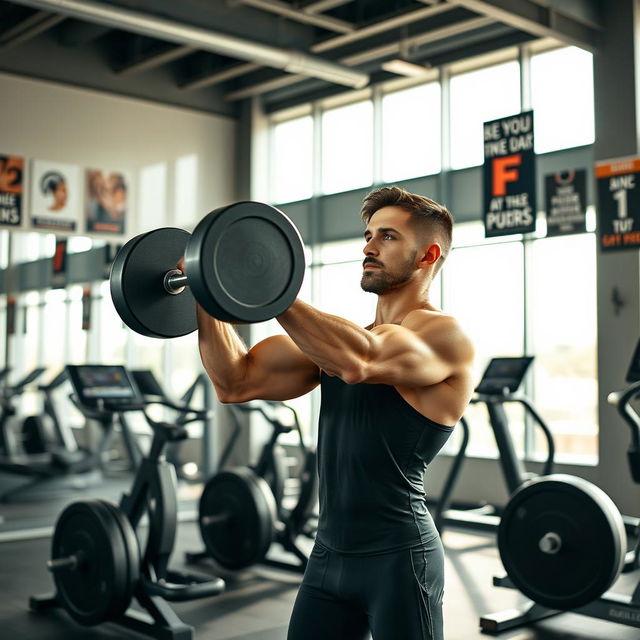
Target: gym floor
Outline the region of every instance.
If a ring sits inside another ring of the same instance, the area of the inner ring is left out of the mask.
[[[253,568],[232,576],[219,572],[227,582],[226,592],[215,598],[172,605],[182,620],[196,628],[196,638],[214,640],[285,640],[289,617],[301,577],[297,574],[265,568]],[[6,540],[0,543],[0,577],[5,585],[0,603],[0,629],[3,637],[13,640],[81,640],[121,638],[125,635],[118,627],[107,625],[91,628],[80,627],[63,612],[31,613],[28,608],[29,595],[50,592],[52,583],[45,566],[49,553],[50,537],[28,539]],[[523,598],[514,591],[492,587],[492,576],[502,569],[493,536],[450,529],[443,536],[446,553],[445,633],[447,640],[471,640],[489,637],[478,631],[478,615],[515,606]],[[517,629],[501,634],[499,638],[511,640],[639,640],[640,630],[567,613],[539,623],[529,629]],[[172,564],[174,568],[184,568],[184,552],[201,549],[197,526],[189,515],[196,503],[188,495],[195,488],[185,487],[182,492],[187,494],[181,513],[187,520],[180,523]],[[40,511],[38,524],[52,524],[64,501],[51,501],[36,508],[31,504],[31,512]],[[3,505],[2,513],[5,523],[17,522],[16,516],[27,509],[27,505]],[[632,584],[634,577],[623,576],[617,590],[629,593],[631,586],[624,590],[624,583]],[[205,563],[197,569],[201,572],[213,571],[213,566]],[[0,537],[12,538],[10,525]],[[107,492],[117,493],[118,487],[116,482]]]

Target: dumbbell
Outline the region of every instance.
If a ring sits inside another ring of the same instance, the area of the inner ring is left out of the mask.
[[[297,228],[284,213],[273,207],[259,202],[245,201],[218,208],[204,217],[191,234],[180,228],[160,228],[134,237],[123,246],[115,257],[110,274],[111,297],[117,312],[125,324],[138,333],[149,337],[170,338],[189,334],[197,328],[195,301],[209,314],[223,321],[234,323],[252,323],[265,321],[285,311],[296,298],[304,277],[305,263],[303,243]],[[176,269],[176,263],[184,255],[186,275]]]

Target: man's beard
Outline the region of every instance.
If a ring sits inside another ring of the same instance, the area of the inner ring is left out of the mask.
[[[388,291],[399,287],[409,281],[415,270],[415,259],[418,251],[414,251],[412,255],[401,268],[398,273],[388,273],[381,270],[383,269],[365,270],[361,279],[361,288],[365,291],[380,295]]]

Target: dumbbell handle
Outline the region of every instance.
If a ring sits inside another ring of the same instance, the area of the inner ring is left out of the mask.
[[[84,556],[83,552],[79,551],[78,553],[68,556],[54,559],[47,561],[46,565],[48,570],[51,572],[55,572],[64,569],[75,570],[83,560]]]
[[[164,274],[163,283],[166,292],[172,295],[177,295],[183,292],[188,283],[187,275],[177,269],[173,269]]]
[[[206,527],[228,521],[229,519],[229,512],[223,512],[221,513],[207,516],[203,516],[201,519],[202,526]]]

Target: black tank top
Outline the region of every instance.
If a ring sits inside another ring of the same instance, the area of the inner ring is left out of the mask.
[[[407,548],[427,542],[438,534],[427,508],[423,483],[425,469],[446,442],[453,429],[429,420],[408,404],[393,386],[363,383],[348,385],[340,379],[322,372],[318,444],[319,500],[319,523],[317,538],[321,544],[334,551],[349,554],[374,554]]]

